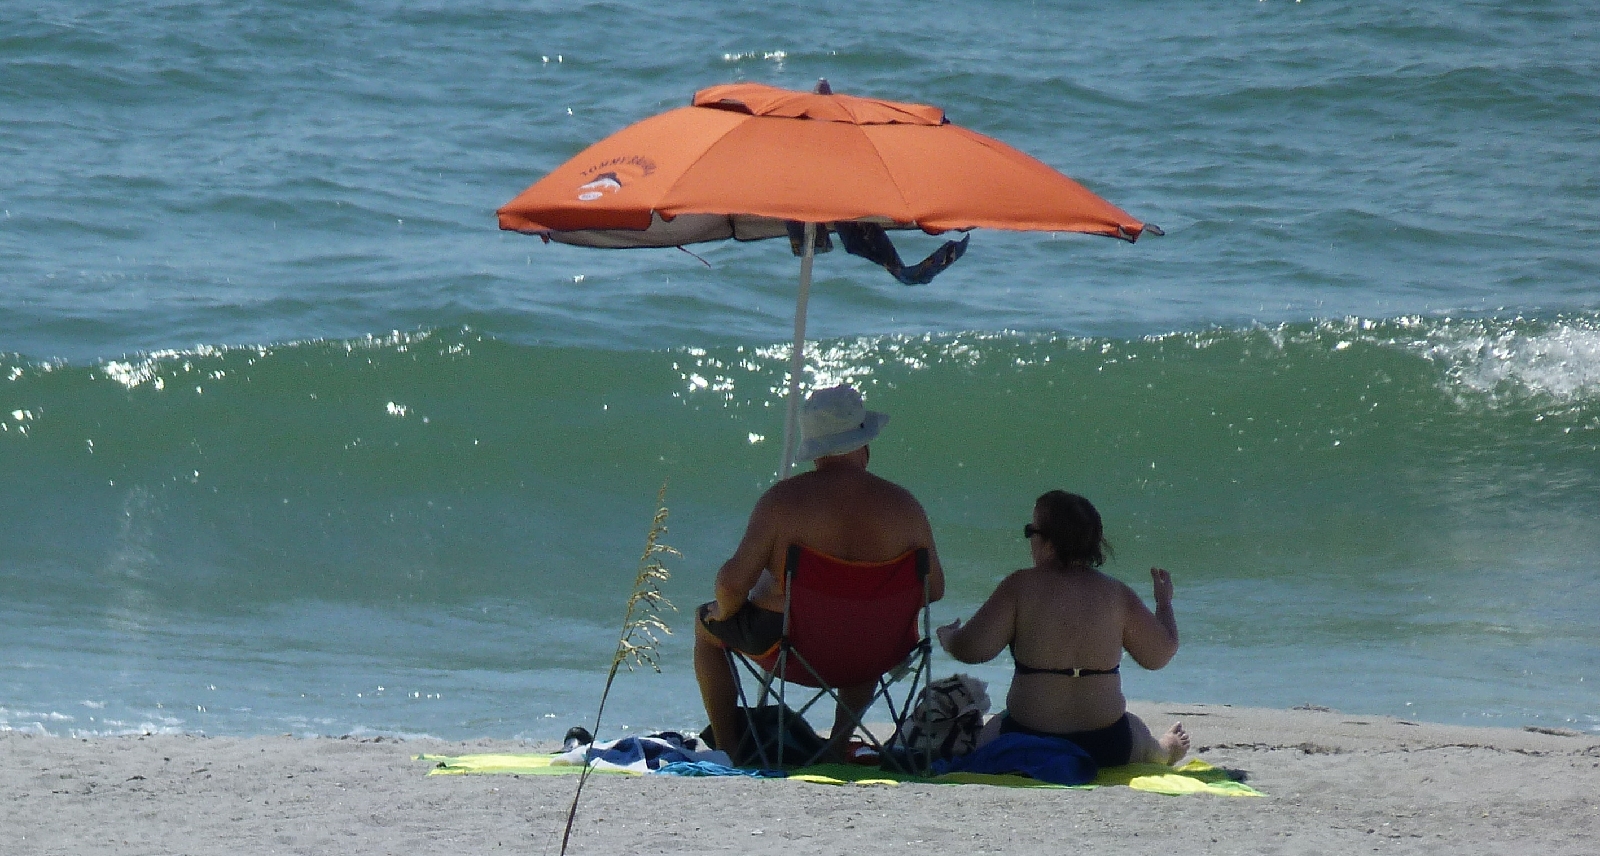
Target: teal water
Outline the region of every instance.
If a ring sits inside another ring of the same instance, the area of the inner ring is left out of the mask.
[[[1083,236],[975,233],[968,256],[929,286],[908,288],[841,252],[818,259],[811,382],[855,381],[894,421],[874,449],[874,467],[911,488],[928,508],[952,585],[935,618],[965,615],[1027,554],[1017,532],[1038,492],[1066,486],[1099,504],[1118,552],[1110,571],[1145,591],[1151,563],[1173,570],[1185,648],[1167,670],[1126,676],[1135,697],[1271,706],[1307,704],[1435,721],[1600,729],[1600,582],[1600,298],[1596,244],[1599,28],[1579,3],[1352,9],[1313,4],[1204,2],[1176,10],[1020,3],[885,6],[848,15],[809,8],[723,11],[718,4],[399,4],[366,2],[43,4],[0,12],[0,728],[47,732],[376,733],[551,738],[592,715],[659,486],[666,481],[675,603],[662,671],[619,680],[607,717],[616,728],[698,727],[686,621],[777,467],[795,261],[776,243],[626,253],[572,249],[494,230],[493,209],[596,137],[686,100],[695,88],[738,78],[927,102],[1062,169],[1168,235],[1131,245]],[[936,242],[908,236],[907,256]],[[1004,667],[975,670],[1003,686]]]

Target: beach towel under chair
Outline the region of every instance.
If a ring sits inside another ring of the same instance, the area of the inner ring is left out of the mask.
[[[919,548],[882,564],[842,561],[797,544],[788,549],[783,576],[785,581],[784,635],[772,651],[755,657],[725,648],[745,718],[747,759],[768,767],[815,763],[827,746],[816,747],[809,757],[797,758],[791,740],[784,739],[798,724],[783,721],[803,714],[826,697],[839,704],[837,688],[876,683],[872,699],[863,710],[850,711],[856,732],[878,753],[884,766],[909,772],[923,772],[931,761],[925,754],[919,759],[897,742],[928,672],[931,626],[928,598],[929,553]],[[873,733],[861,717],[881,699],[888,708],[896,732],[881,736]],[[741,671],[752,676],[760,687],[755,706],[746,697]],[[791,683],[807,689],[797,694],[808,699],[792,709],[785,688]]]

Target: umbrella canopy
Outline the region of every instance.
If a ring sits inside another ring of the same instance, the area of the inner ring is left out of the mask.
[[[891,228],[919,228],[931,234],[975,228],[1083,232],[1136,240],[1146,226],[1049,166],[997,140],[950,123],[937,107],[833,94],[805,93],[752,83],[716,86],[697,92],[691,105],[645,119],[594,144],[498,209],[500,228],[538,234],[563,243],[603,247],[663,247],[730,238],[749,240],[785,235],[785,222],[869,221]]]
[[[864,222],[895,229],[919,229],[930,234],[976,228],[1084,232],[1135,241],[1143,232],[1159,233],[1045,164],[1001,142],[950,123],[937,107],[834,94],[823,80],[814,94],[749,83],[714,86],[697,92],[692,104],[640,121],[590,146],[498,209],[499,227],[569,244],[604,248],[667,247],[722,239],[756,240],[787,235],[789,223],[805,223],[781,477],[788,475],[792,461],[812,257],[817,224]]]

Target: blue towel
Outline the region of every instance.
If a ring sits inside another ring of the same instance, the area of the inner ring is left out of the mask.
[[[743,776],[759,778],[784,778],[788,774],[782,770],[743,769],[705,761],[680,761],[666,764],[651,772],[658,774],[697,777]]]
[[[950,760],[936,760],[933,765],[933,773],[962,772],[992,774],[1022,774],[1044,782],[1063,785],[1079,785],[1093,782],[1099,768],[1085,751],[1070,740],[1017,733],[1007,733],[969,753]]]
[[[628,766],[642,761],[651,769],[656,769],[665,764],[694,761],[693,757],[679,746],[661,739],[643,739],[636,737],[627,737],[604,747],[591,746],[585,754],[589,761],[601,760],[621,766]]]

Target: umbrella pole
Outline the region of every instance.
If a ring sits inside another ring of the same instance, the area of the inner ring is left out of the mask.
[[[792,470],[797,441],[797,426],[800,391],[800,380],[805,362],[804,347],[807,310],[811,280],[817,224],[808,221],[804,226],[800,276],[794,324],[794,340],[792,348],[789,375],[789,385],[784,436],[784,450],[779,472],[780,480],[788,477]]]

